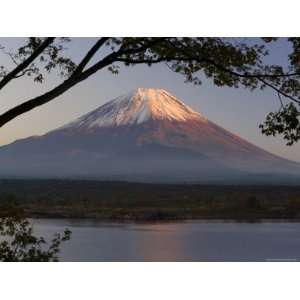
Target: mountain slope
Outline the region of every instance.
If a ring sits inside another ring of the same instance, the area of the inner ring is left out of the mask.
[[[166,91],[161,89],[150,89],[138,88],[138,89],[108,102],[94,111],[85,115],[77,120],[63,127],[64,128],[88,128],[93,129],[101,127],[111,127],[129,125],[137,125],[151,120],[156,121],[160,120],[177,121],[186,121],[196,119],[196,120],[207,121],[201,114],[196,112]]]
[[[259,148],[215,124],[164,90],[156,89],[137,89],[137,90],[108,102],[99,108],[64,126],[39,137],[33,137],[15,142],[9,145],[0,147],[0,176],[90,177],[89,178],[163,181],[235,181],[244,178],[254,178],[259,175],[266,178],[266,174],[274,176],[298,175],[300,170],[298,164],[281,158]]]

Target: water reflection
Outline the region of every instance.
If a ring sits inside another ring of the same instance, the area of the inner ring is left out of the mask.
[[[300,223],[247,223],[197,222],[141,224],[115,223],[103,223],[95,221],[73,220],[33,220],[36,233],[49,238],[54,232],[63,231],[66,226],[73,231],[72,240],[64,245],[60,260],[71,261],[261,261],[281,259],[295,260],[299,258],[300,250]]]
[[[179,257],[183,257],[185,251],[183,241],[182,242],[180,231],[182,227],[169,223],[164,224],[155,224],[139,226],[137,225],[130,229],[135,230],[142,232],[147,232],[147,234],[142,234],[137,244],[137,252],[141,253],[142,259],[146,261],[155,261],[159,260],[168,261],[176,261]]]

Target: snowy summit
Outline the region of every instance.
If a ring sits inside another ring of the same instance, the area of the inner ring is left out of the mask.
[[[249,182],[256,183],[258,178],[266,178],[266,183],[291,182],[299,183],[300,165],[274,155],[252,144],[203,117],[165,90],[141,88],[108,102],[97,109],[66,125],[38,137],[30,137],[0,148],[0,176],[24,177],[51,178],[85,178],[89,179],[162,182],[169,182],[238,183]]]
[[[186,105],[168,92],[162,89],[139,88],[125,95],[113,99],[97,109],[85,115],[64,127],[86,127],[90,128],[99,127],[105,127],[140,124],[150,120],[188,121],[187,120],[195,119],[203,121],[206,121],[206,118]]]

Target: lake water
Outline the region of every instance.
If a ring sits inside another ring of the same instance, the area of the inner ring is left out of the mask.
[[[103,223],[95,221],[77,220],[35,219],[33,221],[35,233],[49,238],[54,232],[62,232],[67,226],[72,232],[71,240],[63,244],[60,261],[278,261],[293,261],[300,260],[300,223],[284,222],[240,223],[215,221],[167,223],[148,223],[144,224],[134,223]]]

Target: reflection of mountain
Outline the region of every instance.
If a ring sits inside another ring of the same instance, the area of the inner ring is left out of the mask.
[[[129,94],[117,98],[73,122],[39,137],[30,137],[0,148],[1,176],[85,177],[107,179],[120,179],[154,181],[204,181],[273,180],[280,180],[287,174],[300,174],[298,164],[281,158],[259,148],[213,123],[164,90],[146,89],[139,89]]]

